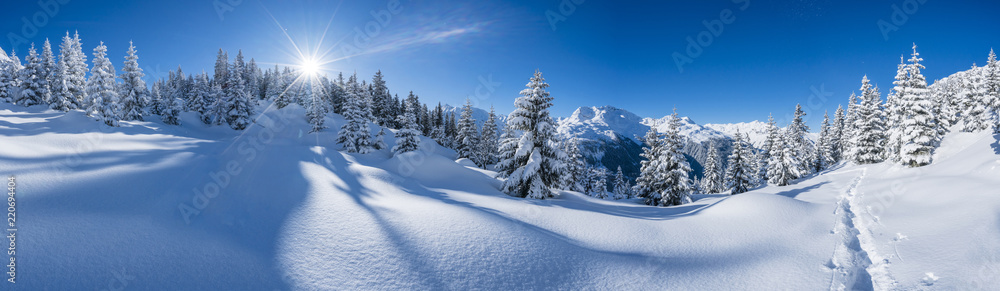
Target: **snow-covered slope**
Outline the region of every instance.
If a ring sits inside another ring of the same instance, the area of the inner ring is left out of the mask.
[[[182,126],[163,125],[156,116],[145,122],[124,122],[122,128],[108,128],[76,111],[67,113],[0,103],[0,170],[18,177],[17,290],[117,289],[218,290],[419,289],[555,289],[647,290],[738,289],[763,290],[868,289],[887,286],[900,289],[988,290],[1000,285],[1000,201],[995,190],[1000,186],[1000,149],[993,134],[949,134],[929,167],[910,169],[891,165],[843,166],[785,187],[769,187],[734,196],[696,194],[695,203],[669,208],[643,206],[637,201],[600,201],[571,191],[543,201],[511,198],[498,191],[493,172],[468,167],[454,161],[454,154],[423,137],[424,150],[394,157],[386,150],[364,155],[342,153],[334,142],[336,129],[308,135],[302,108],[295,105],[268,112],[246,132],[202,125],[191,113],[182,114]],[[331,114],[326,125],[337,129],[344,120]]]

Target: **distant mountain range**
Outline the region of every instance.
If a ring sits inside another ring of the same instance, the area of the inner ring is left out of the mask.
[[[642,118],[626,110],[610,106],[599,107],[580,107],[570,117],[558,119],[558,133],[564,138],[577,137],[580,141],[581,151],[591,165],[601,165],[613,171],[621,166],[624,174],[632,179],[639,175],[642,147],[641,139],[652,126],[662,132],[666,129],[670,116],[658,118]],[[692,176],[701,176],[703,165],[707,158],[709,146],[713,141],[723,157],[728,156],[737,132],[749,136],[750,143],[756,147],[760,147],[767,136],[767,123],[758,121],[730,124],[712,124],[700,125],[687,117],[680,117],[681,123],[680,133],[686,140],[683,150],[693,170]]]

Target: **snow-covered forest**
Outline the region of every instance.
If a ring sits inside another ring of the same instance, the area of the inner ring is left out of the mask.
[[[48,40],[20,56],[0,50],[0,99],[7,103],[0,110],[0,165],[40,185],[25,203],[61,205],[64,200],[136,218],[130,207],[154,213],[150,222],[110,222],[167,252],[180,252],[187,243],[164,238],[181,235],[206,248],[195,252],[213,263],[207,267],[168,271],[164,276],[190,275],[232,263],[247,264],[229,279],[196,278],[192,281],[157,287],[168,279],[152,277],[154,266],[139,264],[141,288],[194,289],[263,288],[323,289],[327,287],[411,289],[659,289],[655,277],[671,278],[667,290],[740,285],[752,289],[918,289],[936,285],[956,289],[996,286],[998,261],[962,258],[962,263],[942,263],[941,256],[963,243],[951,241],[908,247],[917,238],[946,237],[951,229],[989,218],[996,225],[1000,122],[1000,63],[990,50],[984,64],[929,83],[916,45],[900,60],[892,86],[881,87],[862,75],[857,89],[836,112],[824,112],[820,128],[808,128],[802,105],[790,104],[774,113],[793,113],[786,125],[775,121],[701,126],[682,116],[683,107],[660,119],[643,118],[614,107],[582,107],[571,117],[553,117],[549,110],[561,98],[552,94],[541,70],[524,76],[527,83],[520,92],[505,92],[515,109],[508,114],[474,107],[471,100],[460,106],[422,103],[417,91],[390,87],[392,71],[371,76],[314,74],[291,67],[260,67],[254,58],[219,49],[213,72],[187,73],[179,67],[166,78],[147,83],[141,64],[142,43],[130,43],[125,56],[108,56],[105,42],[86,50],[79,33],[65,33],[56,51]],[[26,283],[38,289],[59,288],[87,276],[106,280],[101,273],[68,271],[54,256],[69,255],[95,243],[59,248],[85,237],[73,231],[95,230],[96,224],[62,219],[117,220],[89,213],[79,217],[70,210],[25,205],[21,210],[25,223],[52,230],[24,231],[25,269],[37,272],[59,270],[78,275],[70,278]],[[915,227],[902,209],[925,210],[954,204],[951,183],[975,193],[966,199],[984,209],[970,218]],[[98,149],[77,150],[74,161],[34,159],[63,153],[45,143],[65,145],[96,128],[107,135],[100,144],[114,154],[102,155]],[[86,184],[78,194],[107,193],[90,197],[66,197],[55,193],[106,173],[137,179],[104,185]],[[131,256],[98,263],[136,265],[132,258],[152,257],[153,265],[174,259],[148,253],[144,245],[123,250]],[[896,193],[874,213],[869,203],[884,196],[862,197],[861,188],[873,193]],[[268,268],[289,269],[277,279],[250,280]],[[981,248],[1000,247],[1000,239],[995,236],[975,242]],[[215,167],[223,161],[244,159],[261,164]],[[194,235],[174,227],[202,223]],[[740,254],[740,244],[754,244],[758,251]],[[749,270],[765,264],[784,265],[754,273]],[[257,144],[266,135],[278,148]],[[196,179],[181,188],[171,179]],[[179,223],[158,224],[163,217],[176,217]],[[384,227],[383,233],[362,231],[372,225]],[[204,260],[185,256],[180,260],[193,265]],[[236,249],[243,240],[266,240]],[[349,193],[350,198],[330,198],[331,193]],[[205,238],[218,230],[226,239]],[[344,204],[359,204],[359,209],[336,208]],[[793,277],[775,283],[762,278]],[[27,278],[52,278],[25,272]],[[191,178],[189,171],[212,178]],[[374,214],[384,208],[400,213]],[[717,266],[732,259],[733,268]],[[157,235],[160,226],[173,230]],[[815,189],[837,194],[821,196]]]

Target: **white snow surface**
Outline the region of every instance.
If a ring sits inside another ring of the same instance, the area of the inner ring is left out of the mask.
[[[182,113],[180,126],[163,125],[157,116],[111,129],[77,111],[63,113],[37,107],[26,108],[4,103],[0,105],[0,172],[16,176],[18,225],[16,290],[108,289],[123,286],[131,290],[329,290],[417,289],[722,290],[924,290],[995,290],[1000,284],[1000,148],[996,136],[985,133],[954,133],[947,136],[929,166],[913,169],[887,164],[859,166],[843,165],[785,187],[771,186],[737,195],[695,195],[693,204],[666,208],[645,206],[638,201],[604,201],[567,191],[552,200],[515,199],[499,192],[495,173],[456,162],[455,154],[422,136],[422,150],[394,156],[387,149],[364,155],[342,153],[334,142],[343,118],[332,114],[326,121],[329,130],[309,135],[303,108],[293,105],[281,110],[267,110],[246,132],[201,124],[193,113]],[[200,213],[187,222],[177,207],[200,205]],[[197,196],[211,186],[219,186],[218,195]]]

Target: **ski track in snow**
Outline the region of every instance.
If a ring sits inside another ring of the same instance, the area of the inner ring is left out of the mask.
[[[836,211],[837,221],[832,233],[841,236],[841,241],[836,247],[828,267],[834,269],[829,290],[893,290],[897,284],[888,269],[889,262],[878,254],[871,228],[875,222],[873,217],[865,217],[856,212],[859,209],[868,209],[861,205],[860,197],[864,193],[859,193],[858,188],[868,169],[861,169],[859,174],[846,189],[838,202]]]

